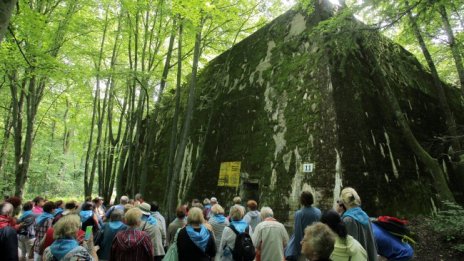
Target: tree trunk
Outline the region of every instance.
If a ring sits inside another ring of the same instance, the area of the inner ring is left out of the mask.
[[[172,54],[174,43],[176,31],[176,19],[174,19],[171,32],[167,54],[161,80],[159,89],[158,98],[155,104],[155,108],[152,117],[148,118],[149,123],[146,128],[148,132],[146,136],[144,159],[139,186],[139,190],[142,195],[145,194],[147,179],[148,166],[151,159],[153,148],[154,141],[156,136],[156,123],[160,105],[163,95],[164,90],[166,85],[168,75],[170,67],[170,62]]]
[[[29,80],[28,89],[28,93],[26,96],[26,127],[25,138],[20,157],[16,160],[15,181],[15,195],[22,197],[24,192],[24,186],[27,179],[27,173],[29,168],[31,156],[35,119],[38,108],[39,102],[38,91],[43,90],[45,84],[43,80],[38,83],[35,75]]]
[[[66,100],[66,109],[63,118],[64,129],[63,138],[63,154],[66,155],[68,154],[69,149],[71,132],[68,127],[67,121],[68,119],[68,115],[70,107],[69,99],[67,97]]]
[[[23,128],[23,110],[24,102],[26,94],[26,85],[27,81],[23,79],[21,86],[18,86],[17,77],[17,72],[15,71],[9,75],[10,83],[10,88],[12,100],[12,119],[13,131],[14,147],[15,153],[14,152],[15,165],[15,193],[23,188],[19,187],[18,190],[18,183],[20,183],[19,176],[17,176],[16,170],[22,161],[22,142],[23,138],[22,134]]]
[[[191,120],[192,120],[195,107],[195,99],[196,79],[199,59],[201,54],[200,52],[201,48],[201,40],[203,24],[203,19],[202,17],[196,33],[193,61],[192,73],[191,76],[189,89],[189,93],[181,137],[179,147],[176,154],[173,175],[170,182],[168,189],[168,212],[175,212],[175,209],[178,203],[176,192],[178,191],[180,172],[182,166],[184,155],[188,140],[190,131]]]
[[[455,120],[450,108],[448,102],[444,88],[440,79],[439,78],[438,72],[434,63],[431,55],[426,45],[421,33],[415,17],[414,17],[409,9],[408,15],[411,25],[413,32],[419,43],[422,51],[429,67],[431,71],[433,82],[437,93],[439,104],[443,112],[445,117],[445,121],[448,133],[451,139],[452,153],[452,159],[454,160],[458,158],[458,154],[461,153],[461,145],[459,141],[459,137]],[[459,184],[459,186],[464,186],[464,173],[457,172],[452,174],[451,178],[452,182],[455,182]],[[409,4],[406,0],[406,7],[409,8]]]
[[[456,124],[454,117],[450,109],[444,89],[431,55],[426,45],[419,28],[416,19],[409,9],[408,15],[413,32],[420,45],[422,51],[429,67],[431,71],[433,81],[437,94],[440,106],[444,114],[448,133],[451,137],[451,141],[452,147],[454,152],[460,151],[461,147],[459,142],[457,138],[458,136]],[[409,8],[409,4],[406,0],[406,7]]]
[[[461,93],[464,99],[464,67],[460,51],[458,46],[456,43],[454,34],[451,27],[445,7],[443,4],[439,4],[439,10],[443,24],[448,40],[448,44],[452,52],[455,64],[458,74],[460,83]]]
[[[177,136],[178,120],[180,108],[181,87],[182,71],[182,49],[183,27],[183,23],[184,22],[180,21],[179,29],[178,50],[178,54],[176,88],[175,105],[175,109],[172,121],[171,134],[169,152],[168,165],[167,186],[169,189],[173,175],[174,168],[173,163],[176,151],[177,140]],[[168,220],[172,220],[174,218],[174,214],[168,206],[168,197],[165,197],[164,202],[164,206],[168,213]]]
[[[115,176],[114,176],[116,167],[115,154],[121,146],[118,146],[120,139],[123,120],[127,103],[124,98],[120,119],[118,125],[117,138],[114,137],[113,132],[113,127],[112,123],[113,119],[113,106],[115,98],[115,79],[113,78],[118,52],[117,53],[121,29],[121,25],[122,13],[118,17],[118,23],[117,32],[114,39],[114,43],[112,53],[111,66],[110,64],[111,74],[108,86],[109,91],[107,112],[106,116],[107,118],[105,145],[104,149],[106,151],[104,159],[105,163],[104,171],[99,172],[99,179],[101,179],[99,191],[104,198],[105,202],[109,202],[113,193],[114,180]]]
[[[378,73],[373,73],[374,81],[378,83],[383,87],[384,97],[392,111],[403,135],[404,140],[409,147],[431,175],[433,181],[433,185],[437,192],[440,200],[445,200],[455,202],[454,197],[447,183],[444,172],[442,170],[437,160],[430,156],[430,155],[422,146],[418,141],[410,128],[409,123],[400,106],[395,94],[391,88],[388,80],[386,79],[387,75],[378,75],[382,72]],[[367,48],[363,48],[362,52],[366,54],[372,61],[371,67],[378,70],[382,67],[373,52]]]
[[[84,196],[89,198],[92,194],[95,172],[95,159],[99,149],[99,143],[101,135],[100,118],[96,119],[100,114],[100,74],[101,66],[103,58],[104,45],[105,43],[108,24],[108,7],[106,10],[105,21],[102,39],[100,45],[98,60],[95,66],[96,68],[96,88],[94,96],[92,113],[92,117],[90,129],[90,134],[87,148],[86,155],[84,170]],[[94,156],[92,162],[93,163],[89,171],[90,160],[91,162],[90,156],[93,150],[93,141],[95,121],[99,124],[97,142],[95,147]]]
[[[4,131],[1,149],[0,150],[0,174],[4,172],[3,171],[5,165],[6,157],[8,149],[9,144],[9,140],[11,136],[11,131],[13,126],[12,123],[12,103],[11,103],[8,111],[7,116],[4,122]],[[6,173],[4,173],[4,180],[6,180],[6,176],[5,178]]]
[[[1,1],[0,2],[0,44],[2,42],[7,30],[10,20],[12,14],[17,1],[18,0],[3,0]]]
[[[29,67],[25,69],[21,87],[18,86],[17,73],[16,71],[11,74],[7,73],[10,79],[10,88],[13,106],[13,120],[15,155],[15,194],[22,197],[30,162],[33,143],[35,121],[39,106],[43,97],[46,85],[48,81],[48,75],[38,75],[37,69],[34,65],[37,57],[34,53],[28,61]],[[49,49],[44,51],[48,53],[51,57],[56,58],[62,46],[65,39],[66,31],[72,16],[76,10],[77,5],[76,2],[71,2],[67,7],[65,17],[59,22]],[[32,44],[26,41],[24,44],[27,48]],[[37,3],[37,10],[41,11],[40,3]],[[25,104],[26,121],[24,122],[24,106]],[[23,124],[26,123],[25,130]],[[38,42],[33,44],[37,46]],[[23,139],[23,134],[26,137]]]

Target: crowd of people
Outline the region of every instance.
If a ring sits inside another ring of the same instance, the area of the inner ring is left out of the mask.
[[[48,201],[39,196],[30,201],[24,202],[18,197],[10,197],[0,204],[0,260],[129,260],[230,261],[242,261],[249,260],[264,261],[331,260],[335,261],[388,260],[410,260],[414,253],[409,244],[403,242],[374,224],[362,209],[360,195],[352,188],[344,188],[341,193],[335,208],[324,212],[313,206],[314,200],[312,193],[304,190],[300,196],[301,209],[297,210],[294,216],[293,232],[290,238],[285,226],[275,218],[273,210],[267,205],[258,210],[258,202],[249,199],[244,207],[240,197],[235,197],[232,205],[227,213],[215,197],[204,199],[202,203],[197,199],[176,209],[176,218],[168,224],[159,210],[158,202],[145,202],[142,195],[138,194],[132,200],[125,196],[119,198],[119,203],[106,209],[102,198],[87,199],[81,205],[74,201],[64,202],[60,200],[54,202]]]

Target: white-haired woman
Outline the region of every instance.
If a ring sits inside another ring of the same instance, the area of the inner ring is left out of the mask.
[[[211,214],[212,214],[208,222],[211,225],[213,233],[214,233],[215,241],[217,248],[217,252],[215,260],[220,260],[220,253],[219,248],[224,228],[230,225],[228,220],[224,215],[224,211],[223,207],[218,204],[216,204],[212,206],[211,210]]]
[[[346,226],[347,232],[362,245],[367,252],[368,256],[368,260],[376,260],[377,258],[376,244],[371,223],[368,216],[361,208],[361,200],[357,192],[351,187],[347,187],[342,190],[340,195],[340,199],[338,202],[338,209],[346,209],[342,215],[342,219]]]
[[[59,219],[59,220],[54,227],[54,235],[55,240],[52,245],[51,245],[45,249],[42,260],[46,261],[59,260],[98,260],[98,258],[91,242],[85,242],[81,247],[76,239],[77,233],[80,229],[81,223],[79,216],[75,215],[66,215]]]
[[[220,249],[219,247],[220,253],[220,260],[225,261],[234,261],[232,254],[235,244],[236,237],[236,233],[233,231],[232,227],[239,233],[243,233],[245,232],[250,234],[251,237],[253,230],[248,224],[248,223],[243,220],[244,214],[244,208],[239,205],[233,205],[230,210],[230,226],[224,228],[221,240]]]

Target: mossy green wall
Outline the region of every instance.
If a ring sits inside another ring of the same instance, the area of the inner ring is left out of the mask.
[[[259,182],[259,204],[271,206],[280,220],[289,220],[298,207],[298,196],[302,190],[310,190],[316,197],[316,205],[325,208],[331,207],[343,186],[354,186],[360,193],[365,207],[372,214],[403,214],[408,212],[421,213],[430,211],[434,191],[426,174],[404,142],[390,110],[382,98],[382,91],[366,64],[363,55],[351,54],[342,67],[335,57],[321,57],[316,41],[307,36],[316,23],[316,18],[294,11],[289,11],[208,64],[198,77],[197,100],[189,143],[186,150],[178,195],[179,201],[216,196],[223,205],[229,206],[234,194],[248,195],[243,186],[237,188],[217,187],[220,162],[241,161],[241,182]],[[392,51],[385,53],[385,62],[392,71],[407,70],[410,80],[401,82],[404,73],[390,79],[419,139],[425,143],[434,136],[444,132],[443,123],[431,85],[430,77],[410,54],[392,44]],[[167,97],[161,115],[147,197],[164,201],[173,100]],[[315,170],[311,173],[303,173],[302,166],[305,162],[315,163]],[[391,55],[404,62],[387,61]],[[443,148],[435,148],[439,154]]]

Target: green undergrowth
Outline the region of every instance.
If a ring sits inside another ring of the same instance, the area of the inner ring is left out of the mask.
[[[442,208],[438,211],[436,215],[429,220],[428,223],[431,229],[438,234],[440,239],[447,243],[453,244],[451,248],[464,254],[464,208],[460,205],[450,202],[443,202]]]

